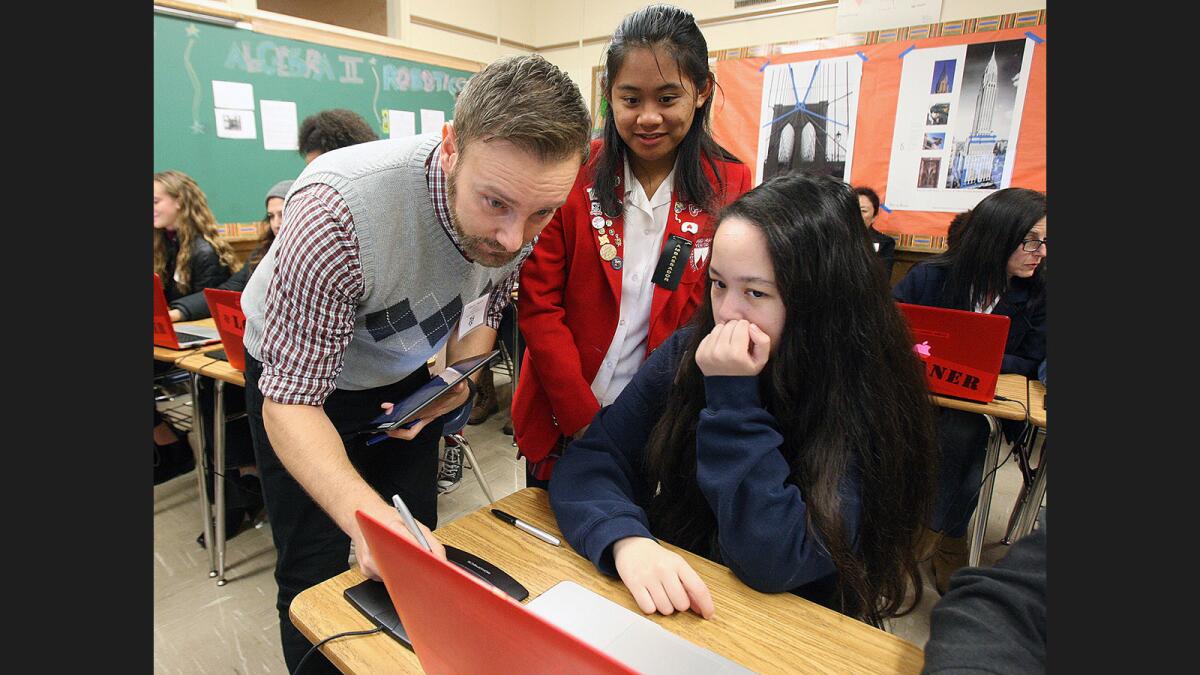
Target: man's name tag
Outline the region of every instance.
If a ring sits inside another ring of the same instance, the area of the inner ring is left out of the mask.
[[[673,233],[668,238],[656,267],[652,282],[668,290],[675,290],[678,286],[691,252],[694,243]]]
[[[459,322],[458,339],[462,339],[466,335],[476,328],[485,324],[485,319],[488,301],[490,297],[490,292],[465,305]]]

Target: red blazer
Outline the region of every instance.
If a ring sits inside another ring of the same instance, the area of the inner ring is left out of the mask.
[[[587,189],[591,187],[602,141],[595,140],[588,164],[582,167],[566,203],[557,212],[540,235],[530,256],[521,267],[518,306],[518,323],[527,347],[512,407],[513,428],[520,453],[533,463],[542,460],[556,445],[561,435],[570,435],[589,424],[600,407],[590,387],[614,335],[619,314],[622,273],[601,257],[603,240],[615,245],[616,237],[606,236],[610,229],[623,236],[623,216],[618,216],[602,230],[593,229],[594,215]],[[688,320],[702,301],[706,287],[705,269],[711,245],[713,215],[686,203],[676,215],[674,205],[681,202],[675,192],[662,241],[674,233],[694,243],[677,289],[654,288],[649,323],[647,355]],[[724,199],[718,191],[717,203],[723,206],[750,189],[752,180],[748,167],[741,163],[717,161],[725,187]],[[703,170],[714,190],[720,190],[709,165],[704,161]],[[540,478],[548,478],[552,462],[537,472]],[[623,198],[625,185],[617,185],[618,194]]]

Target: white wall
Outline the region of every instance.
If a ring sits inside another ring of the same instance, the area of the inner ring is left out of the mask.
[[[650,3],[638,0],[420,0],[389,0],[391,31],[404,46],[486,63],[503,56],[528,52],[524,49],[413,23],[413,15],[533,46],[545,46],[609,36],[624,16]],[[703,28],[710,51],[826,37],[837,34],[835,6],[786,15],[737,21]],[[591,102],[591,68],[601,64],[605,43],[541,50],[543,55],[568,73],[580,87],[586,101]],[[942,21],[1044,9],[1046,0],[943,0]],[[734,9],[732,0],[676,0],[675,4],[692,12],[699,19],[733,16],[790,4],[789,0]],[[257,4],[256,0],[192,0],[197,4],[251,12]]]
[[[836,7],[828,7],[784,16],[750,19],[703,28],[710,51],[826,37],[836,35]],[[634,0],[609,0],[601,5],[590,0],[537,0],[537,45],[547,45],[611,34],[624,16],[650,3]],[[591,70],[602,63],[605,43],[543,51],[543,55],[568,73],[578,84],[586,102],[591,102]],[[943,0],[942,21],[1044,9],[1046,0]],[[773,6],[769,4],[751,6],[735,11],[732,0],[678,0],[675,4],[692,12],[698,20],[764,10]]]

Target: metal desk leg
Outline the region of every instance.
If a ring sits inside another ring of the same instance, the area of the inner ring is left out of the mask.
[[[1044,496],[1047,484],[1047,452],[1046,441],[1043,440],[1040,459],[1030,494],[1017,526],[1016,538],[1024,537],[1031,532]]]
[[[452,436],[456,441],[471,465],[472,470],[489,503],[496,501],[484,476],[481,468],[475,457],[468,441],[461,434],[456,434]]]
[[[995,475],[993,471],[998,464],[1002,435],[999,423],[992,415],[984,415],[990,427],[989,443],[983,469],[986,477],[980,489],[971,538],[968,562],[968,566],[977,566],[979,562],[989,513]]]
[[[202,510],[202,529],[206,543],[212,541],[213,533],[212,515],[208,495],[206,480],[207,468],[204,450],[205,440],[203,417],[198,395],[199,389],[200,377],[198,373],[191,373],[192,397],[193,427],[198,437],[198,443],[193,448],[199,485],[200,499]],[[212,546],[207,545],[210,561],[209,578],[217,577],[217,566],[215,552]]]
[[[1022,474],[1022,484],[1015,502],[1001,543],[1009,546],[1013,541],[1013,534],[1020,519],[1028,503],[1029,493],[1032,482],[1029,478],[1032,474],[1030,464],[1038,433],[1037,427],[1031,426],[1032,431],[1026,437],[1023,433],[1021,438],[1028,438],[1028,440],[1013,448],[1021,466]]]
[[[210,545],[210,549],[215,548],[216,552],[218,577],[217,586],[226,585],[225,572],[226,535],[225,482],[224,474],[226,470],[225,459],[226,424],[223,397],[224,381],[214,378],[214,470],[215,514],[216,527],[215,546]]]

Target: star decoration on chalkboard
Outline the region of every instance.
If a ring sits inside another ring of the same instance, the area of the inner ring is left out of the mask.
[[[186,34],[191,37],[196,37],[199,32],[198,28],[193,24],[189,24],[185,30]]]
[[[191,132],[194,134],[200,134],[204,133],[204,126],[200,121],[195,121],[191,126]]]

